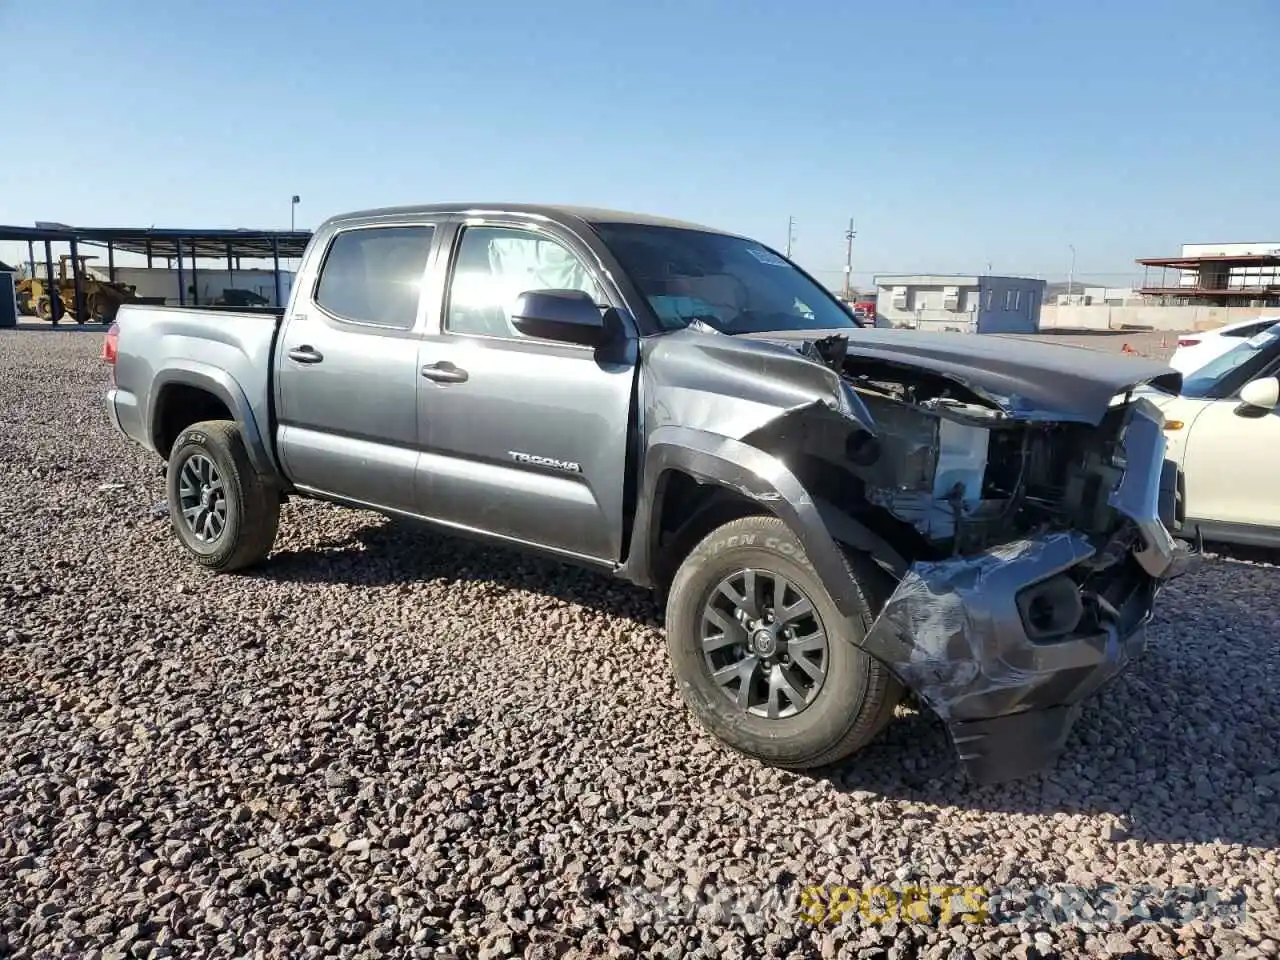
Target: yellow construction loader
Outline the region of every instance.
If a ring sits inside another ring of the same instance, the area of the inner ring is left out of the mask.
[[[56,282],[57,297],[50,297],[49,282],[45,278],[35,277],[19,280],[16,290],[18,306],[21,313],[57,323],[69,314],[80,322],[95,321],[106,325],[113,321],[121,304],[133,300],[136,288],[132,285],[103,281],[89,275],[86,266],[87,261],[98,258],[82,255],[77,257],[84,303],[84,317],[78,317],[76,309],[74,272],[71,266],[72,256],[64,255],[59,258],[58,274]]]

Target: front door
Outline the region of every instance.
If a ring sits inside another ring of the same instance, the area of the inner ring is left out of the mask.
[[[418,449],[417,397],[420,381],[417,366],[419,303],[435,227],[427,222],[350,228],[333,233],[323,253],[303,267],[295,300],[279,337],[276,360],[278,445],[286,476],[302,489],[374,506],[411,512],[416,508],[415,486]]]
[[[1263,411],[1241,406],[1237,397],[1202,402],[1200,411],[1184,428],[1187,433],[1181,450],[1187,514],[1195,519],[1250,526],[1280,527],[1280,412],[1273,410]]]
[[[420,514],[462,527],[587,558],[610,561],[620,559],[630,414],[638,350],[633,338],[606,350],[526,337],[512,326],[506,310],[522,291],[548,288],[588,290],[602,306],[607,300],[587,246],[569,232],[543,224],[500,218],[468,221],[455,238],[439,328],[423,338],[418,357],[422,386],[419,397],[423,452],[419,477]]]

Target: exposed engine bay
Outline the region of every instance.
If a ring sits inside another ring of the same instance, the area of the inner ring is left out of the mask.
[[[1035,528],[1073,528],[1091,535],[1105,534],[1112,513],[1106,500],[1124,472],[1116,463],[1122,407],[1098,429],[1079,425],[1012,421],[986,406],[944,395],[924,396],[913,386],[860,377],[853,385],[875,419],[879,434],[866,442],[879,449],[874,459],[866,451],[854,471],[865,479],[867,500],[913,526],[930,543],[950,542],[953,553],[976,552]]]
[[[1145,542],[1137,524],[1120,509],[1127,465],[1124,438],[1133,407],[1128,396],[1114,397],[1097,423],[1010,413],[1008,398],[987,395],[951,377],[875,358],[847,355],[842,337],[807,343],[804,352],[840,373],[874,423],[873,431],[855,429],[845,439],[846,470],[861,482],[859,517],[917,561],[941,580],[929,588],[924,580],[899,587],[913,603],[926,588],[928,617],[938,616],[933,589],[957,589],[948,578],[979,578],[990,561],[1013,562],[1034,554],[1057,536],[1074,544],[1068,564],[1057,573],[1022,586],[1013,597],[1027,638],[1043,641],[1104,630],[1106,625],[1124,622],[1149,605],[1149,582],[1137,557]],[[919,639],[932,633],[924,623],[912,621],[906,632]],[[897,521],[896,529],[887,529],[885,513]]]
[[[865,503],[883,509],[913,530],[941,556],[977,553],[1036,531],[1076,530],[1096,541],[1108,539],[1123,527],[1123,519],[1108,502],[1124,475],[1125,461],[1121,441],[1127,403],[1112,404],[1099,425],[1016,417],[950,378],[844,355],[840,344],[820,340],[810,346],[824,362],[838,370],[874,419],[875,433],[856,432],[846,444],[849,471],[863,481]]]

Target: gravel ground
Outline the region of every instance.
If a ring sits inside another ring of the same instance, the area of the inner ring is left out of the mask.
[[[957,774],[937,723],[905,709],[875,745],[829,778],[791,775],[735,758],[688,722],[668,675],[655,606],[646,594],[559,566],[420,533],[371,515],[308,502],[288,505],[272,560],[255,575],[211,577],[187,562],[149,506],[163,494],[153,461],[112,434],[101,408],[100,334],[18,331],[0,335],[0,957],[358,956],[811,956],[967,958],[1078,956],[1275,956],[1280,936],[1277,879],[1280,838],[1280,688],[1277,684],[1280,568],[1220,558],[1164,593],[1147,658],[1091,702],[1052,772],[1000,787],[971,787]],[[831,922],[849,900],[837,887],[888,887],[894,897],[950,885],[1004,894],[983,919],[968,906],[895,908],[883,922],[870,899]],[[1095,910],[1066,911],[1062,897],[1103,891],[1117,887]],[[824,919],[799,892],[814,885],[838,904]],[[1130,905],[1144,883],[1151,919],[1104,908]],[[1177,885],[1183,916],[1159,909]],[[1213,908],[1202,899],[1215,888],[1227,902]]]
[[[1179,333],[1174,331],[1121,331],[1099,332],[1060,330],[1053,332],[1027,336],[1031,338],[1113,352],[1121,352],[1126,344],[1138,355],[1166,361],[1176,350]]]

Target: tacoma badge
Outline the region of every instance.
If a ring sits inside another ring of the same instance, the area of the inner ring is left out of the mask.
[[[517,462],[534,464],[548,467],[565,472],[582,473],[582,468],[577,462],[560,460],[554,458],[538,456],[516,451],[509,451],[509,455]]]

